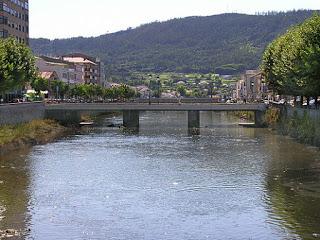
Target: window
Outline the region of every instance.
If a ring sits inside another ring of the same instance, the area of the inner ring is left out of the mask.
[[[7,38],[8,36],[8,31],[4,29],[2,30],[0,30],[0,38]]]
[[[8,23],[8,18],[3,16],[0,16],[0,24],[4,24],[7,25]]]

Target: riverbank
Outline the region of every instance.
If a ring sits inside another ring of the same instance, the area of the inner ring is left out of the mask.
[[[320,147],[320,110],[296,108],[289,106],[279,106],[275,107],[273,106],[268,109],[265,116],[265,120],[268,125],[271,129],[275,130],[280,134],[289,136],[295,139],[301,143],[315,146]]]
[[[3,155],[7,153],[21,148],[28,147],[39,144],[44,144],[53,141],[58,138],[68,133],[70,129],[62,126],[55,121],[51,120],[34,120],[28,123],[15,125],[6,125],[0,127],[0,155]]]

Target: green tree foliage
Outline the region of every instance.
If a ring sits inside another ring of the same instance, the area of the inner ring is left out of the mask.
[[[123,100],[133,98],[135,95],[135,91],[131,88],[128,86],[123,84],[118,87],[114,89],[115,93],[115,95],[119,98]]]
[[[44,91],[49,90],[49,84],[48,80],[40,77],[37,78],[36,78],[32,81],[31,82],[31,87],[35,90],[38,95],[39,95],[41,91]]]
[[[177,91],[177,93],[178,91],[181,96],[185,96],[187,91],[185,86],[181,84],[178,84],[176,89]]]
[[[270,44],[265,50],[261,67],[270,86],[280,94],[299,96],[316,96],[320,95],[320,15],[315,15],[303,23],[292,28],[285,34],[279,37]]]
[[[74,85],[70,90],[70,95],[77,98],[81,98],[85,100],[90,100],[90,101],[106,99],[114,100],[116,99],[123,100],[130,99],[136,96],[136,94],[135,90],[130,87],[126,85],[121,85],[117,87],[108,88],[104,88],[98,85],[84,84]]]
[[[0,93],[18,89],[24,87],[27,82],[31,81],[37,77],[34,57],[33,56],[30,49],[24,45],[19,43],[15,40],[10,38],[11,39],[0,40]]]
[[[99,57],[106,63],[107,75],[120,82],[129,79],[128,75],[133,72],[153,72],[208,73],[214,71],[219,74],[235,74],[247,69],[254,69],[258,67],[264,49],[274,38],[283,33],[291,26],[302,22],[312,15],[312,11],[296,11],[284,13],[273,13],[262,15],[226,14],[204,17],[191,17],[142,25],[138,28],[100,36],[95,38],[76,38],[59,40],[37,39],[31,39],[32,48],[36,54],[42,54],[61,55],[74,52],[81,52]]]
[[[64,82],[60,80],[52,80],[54,81],[50,81],[50,85],[48,90],[50,90],[54,97],[55,96],[57,98],[61,98],[63,99],[65,95],[69,92],[69,85]]]

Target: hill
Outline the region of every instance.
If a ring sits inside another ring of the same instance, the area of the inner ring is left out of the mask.
[[[106,64],[108,74],[123,76],[131,72],[179,72],[188,73],[192,72],[205,73],[215,71],[222,74],[236,73],[245,69],[257,68],[266,45],[279,35],[285,32],[289,27],[300,23],[312,15],[315,11],[305,10],[282,13],[272,13],[261,15],[229,14],[224,14],[205,17],[190,17],[146,24],[139,27],[97,37],[85,38],[81,37],[68,39],[51,40],[45,39],[31,39],[30,44],[35,54],[56,55],[78,52],[100,57]]]

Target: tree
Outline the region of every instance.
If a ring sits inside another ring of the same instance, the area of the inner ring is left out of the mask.
[[[111,99],[113,101],[116,97],[116,95],[115,88],[108,88],[104,90],[104,99]]]
[[[280,94],[298,96],[298,95],[310,97],[311,96],[320,96],[320,36],[320,16],[316,14],[314,16],[308,19],[303,23],[290,29],[289,31],[272,42],[266,49],[264,53],[261,68],[270,87]]]
[[[127,85],[121,84],[123,85],[121,85],[117,88],[118,92],[118,96],[122,99],[129,99],[134,97],[135,96],[135,92],[132,88]]]
[[[25,84],[33,80],[37,77],[37,73],[35,65],[35,60],[32,54],[30,49],[26,46],[17,42],[14,38],[8,38],[10,39],[0,40],[0,93],[6,93],[4,92],[20,89],[25,86]]]
[[[69,91],[69,85],[64,82],[60,80],[54,80],[50,82],[50,89],[51,89],[53,93],[56,98],[64,98],[65,94]]]
[[[37,92],[38,96],[42,90],[43,91],[49,90],[49,84],[48,80],[40,77],[37,77],[39,78],[35,78],[32,82],[31,80],[31,87]]]
[[[185,96],[186,94],[186,87],[184,85],[180,84],[178,84],[177,89],[176,87],[177,93],[178,91],[181,96]]]

